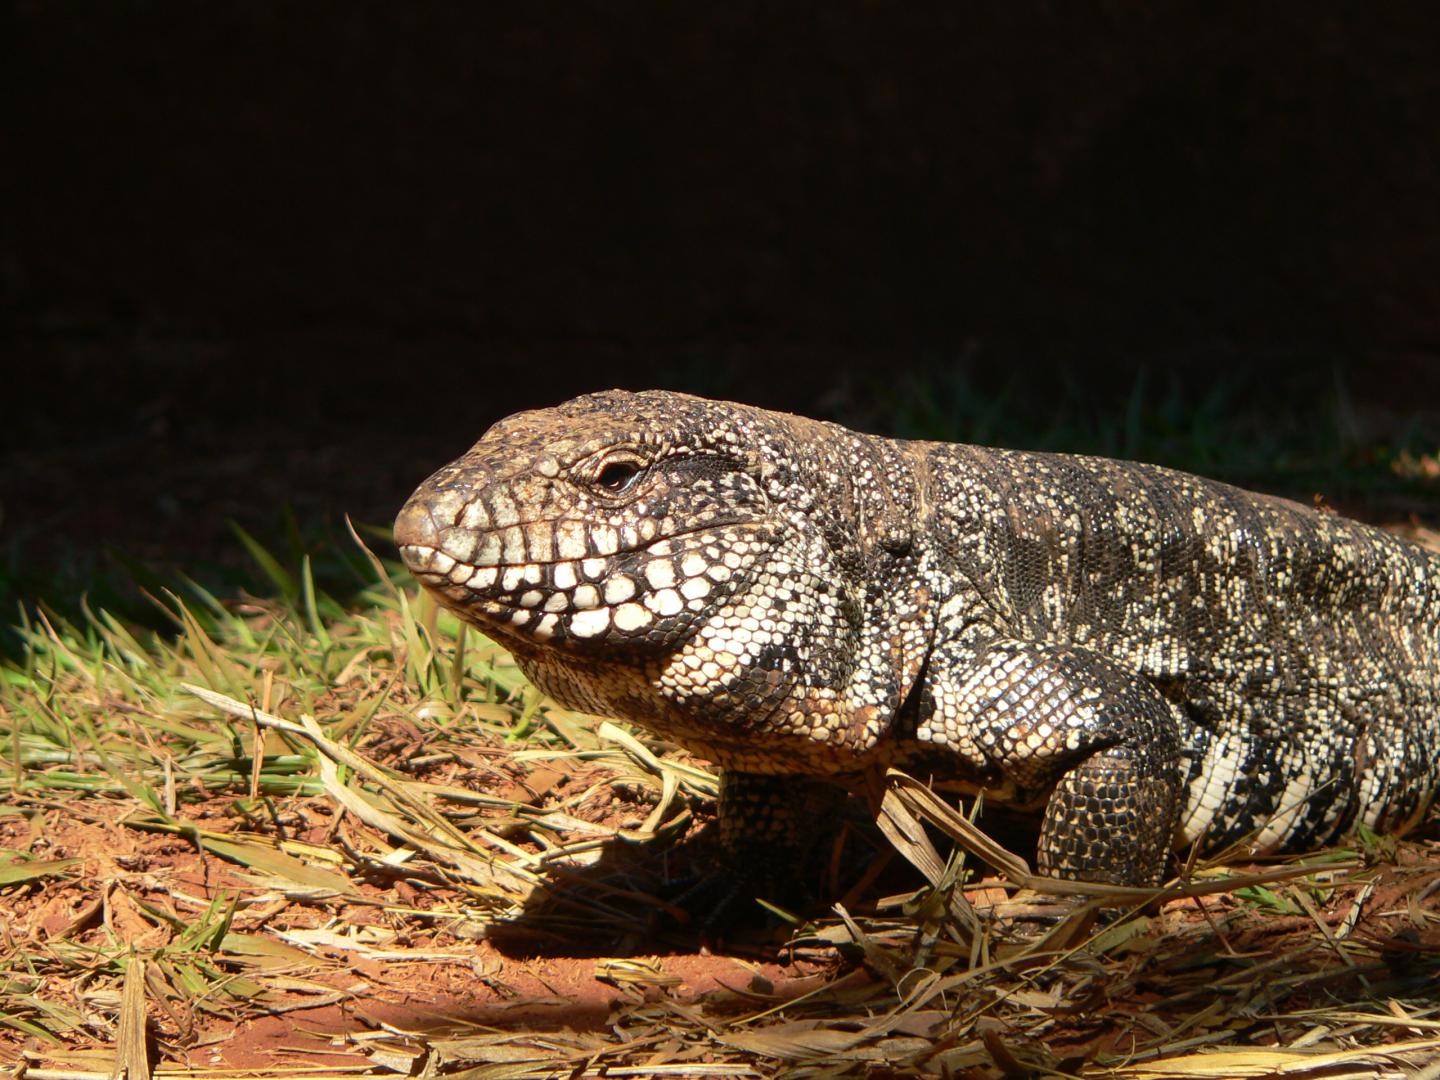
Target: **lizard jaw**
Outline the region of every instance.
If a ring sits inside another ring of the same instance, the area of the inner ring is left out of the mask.
[[[770,529],[754,523],[680,532],[622,548],[613,528],[606,534],[581,533],[573,520],[524,525],[525,537],[511,536],[522,527],[484,534],[437,527],[429,507],[419,500],[406,505],[396,522],[395,539],[409,571],[444,605],[487,632],[534,647],[578,649],[593,655],[595,650],[623,646],[660,651],[675,648],[695,631],[715,604],[733,589],[771,542]],[[553,558],[543,561],[524,558],[538,546]],[[533,534],[544,529],[551,534],[537,546]]]

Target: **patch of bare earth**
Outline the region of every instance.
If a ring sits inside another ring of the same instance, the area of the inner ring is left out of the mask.
[[[823,988],[831,999],[885,1005],[895,973],[852,949],[786,948],[760,942],[723,956],[666,941],[608,940],[550,934],[539,951],[456,915],[452,896],[402,881],[363,881],[349,898],[291,894],[177,836],[132,827],[120,803],[88,798],[38,808],[0,823],[0,845],[45,859],[79,859],[71,873],[6,889],[0,920],[4,947],[34,956],[43,972],[34,994],[85,1018],[59,1045],[0,1027],[0,1061],[35,1069],[107,1073],[114,1050],[120,974],[76,960],[122,942],[150,956],[151,1035],[165,1060],[188,1069],[276,1072],[413,1071],[450,1045],[495,1062],[515,1033],[553,1032],[571,1039],[590,1031],[613,1045],[635,1028],[663,1058],[729,1017],[779,1011]],[[1134,1051],[1158,1032],[1214,1037],[1217,1025],[1236,1029],[1223,1040],[1241,1046],[1283,1045],[1282,1029],[1312,1009],[1331,1032],[1347,1001],[1397,1000],[1435,972],[1440,950],[1440,852],[1435,845],[1401,844],[1391,862],[1321,893],[1283,888],[1242,898],[1229,893],[1173,901],[1142,917],[1075,970],[1017,980],[1009,990],[1046,1015],[1042,1041],[1051,1060],[1077,1062]],[[218,897],[237,903],[227,932],[285,942],[291,950],[270,957],[212,950],[207,961],[255,989],[210,987],[192,997],[162,959]],[[291,800],[269,825],[295,842],[342,847],[354,838],[327,799]],[[477,762],[497,793],[534,800],[590,778],[559,770],[555,776],[519,775],[499,760]],[[184,819],[213,834],[260,827],[228,797],[207,797],[184,807]],[[912,1030],[929,1033],[993,1002],[992,991],[959,992],[912,1019]],[[1395,1034],[1428,1033],[1433,1021],[1395,1007]],[[993,887],[965,893],[981,911],[1007,902]],[[989,1030],[1023,1049],[1021,1025],[996,1020]],[[624,818],[627,809],[599,800],[596,818]],[[677,1035],[668,1049],[657,1036],[667,1016]]]
[[[426,1040],[480,1029],[602,1031],[624,1008],[658,1001],[676,1005],[777,1002],[815,988],[835,965],[790,957],[773,948],[717,956],[692,941],[691,952],[677,952],[672,941],[614,941],[512,930],[492,941],[485,926],[455,914],[453,895],[401,881],[359,883],[356,897],[304,897],[269,887],[247,868],[219,858],[183,838],[130,826],[134,804],[88,799],[63,802],[0,820],[0,846],[46,860],[79,860],[70,873],[6,889],[0,912],[0,941],[55,967],[34,988],[34,996],[74,1010],[85,1022],[59,1045],[0,1025],[0,1062],[108,1071],[115,1043],[120,974],[66,970],[63,956],[112,950],[116,942],[161,956],[215,900],[237,902],[229,932],[274,938],[304,950],[305,961],[264,965],[262,994],[184,1000],[166,986],[150,988],[169,1005],[150,1018],[164,1057],[187,1067],[267,1071],[372,1065],[368,1048],[377,1032],[405,1032]],[[327,799],[289,801],[275,824],[290,840],[317,845],[345,843],[347,829]],[[578,779],[559,770],[524,773],[485,761],[493,795],[529,800]],[[206,797],[183,808],[186,821],[213,834],[257,826],[227,797]],[[211,958],[241,979],[259,974],[252,965],[216,952]],[[596,821],[625,817],[619,801],[596,803]],[[602,944],[625,947],[609,956]]]

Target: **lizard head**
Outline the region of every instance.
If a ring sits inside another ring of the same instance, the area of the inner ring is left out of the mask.
[[[678,394],[593,394],[550,409],[520,413],[496,423],[471,450],[427,479],[406,503],[395,523],[396,542],[410,571],[446,606],[509,643],[592,654],[604,649],[653,650],[686,637],[701,615],[735,587],[777,537],[772,504],[752,440],[739,413],[698,417],[705,403]]]
[[[549,409],[520,413],[496,423],[467,453],[423,482],[395,521],[395,538],[407,567],[438,601],[509,648],[532,680],[570,707],[634,719],[716,753],[695,731],[760,723],[777,711],[812,729],[834,710],[860,659],[865,543],[843,511],[849,489],[835,466],[819,467],[816,454],[845,455],[844,438],[858,438],[832,425],[679,394],[655,392],[591,394]]]

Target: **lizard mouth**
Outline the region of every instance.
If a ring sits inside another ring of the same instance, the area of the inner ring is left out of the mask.
[[[771,547],[771,531],[761,524],[721,525],[676,532],[629,548],[597,552],[595,542],[563,541],[562,528],[575,523],[561,522],[545,560],[481,562],[486,553],[516,551],[514,538],[491,533],[471,540],[469,560],[456,557],[467,545],[449,543],[431,528],[424,536],[405,526],[407,507],[396,527],[397,544],[408,569],[442,604],[485,630],[543,645],[603,643],[671,643],[684,623],[698,623],[716,602],[732,591],[761,553]],[[598,547],[609,546],[603,532]]]

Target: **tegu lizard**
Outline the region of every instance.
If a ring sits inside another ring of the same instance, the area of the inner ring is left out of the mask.
[[[1440,778],[1440,558],[1395,536],[1337,516],[1157,466],[1108,459],[879,438],[809,419],[669,392],[600,393],[500,420],[469,451],[425,481],[401,510],[394,533],[407,567],[441,603],[509,649],[531,681],[567,707],[634,722],[721,766],[721,839],[731,847],[758,840],[773,850],[804,847],[807,826],[790,812],[815,778],[850,785],[874,767],[913,764],[986,791],[988,801],[1035,809],[1041,816],[1037,863],[1047,875],[1120,884],[1157,884],[1172,849],[1199,840],[1212,849],[1246,838],[1259,850],[1321,845],[1357,824],[1400,831],[1433,807]]]

